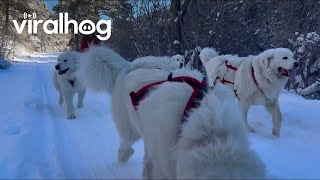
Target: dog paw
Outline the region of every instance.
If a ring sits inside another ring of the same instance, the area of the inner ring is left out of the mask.
[[[248,131],[252,133],[255,133],[256,132],[255,129],[250,126],[248,126]]]
[[[272,133],[272,135],[277,136],[275,137],[280,137],[280,132],[278,131],[273,130]]]
[[[118,154],[118,161],[121,163],[126,163],[133,154],[134,153],[134,149],[131,147],[129,148],[123,149],[119,149]]]
[[[66,118],[68,119],[72,120],[70,119],[75,119],[77,117],[74,115],[70,115]]]
[[[85,105],[81,104],[78,104],[77,107],[79,109],[80,109]]]

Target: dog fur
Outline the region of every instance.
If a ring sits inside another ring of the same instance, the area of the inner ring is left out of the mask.
[[[79,67],[78,62],[78,56],[77,52],[72,51],[68,51],[59,55],[58,58],[53,77],[54,88],[55,87],[59,94],[59,104],[62,105],[65,99],[67,111],[67,118],[70,119],[74,119],[76,118],[73,107],[73,97],[77,92],[78,96],[78,102],[77,107],[82,109],[83,105],[83,100],[85,95],[86,89],[81,81],[78,77],[76,73]]]
[[[130,71],[140,68],[147,68],[151,69],[156,68],[160,68],[160,66],[163,70],[163,68],[167,70],[174,70],[178,68],[179,68],[180,64],[179,62],[175,61],[172,62],[172,58],[171,60],[170,57],[164,56],[143,56],[145,57],[140,57],[134,60],[131,64],[131,66]]]
[[[169,57],[165,56],[160,57],[152,56],[146,56],[144,57],[140,57],[134,60],[134,62],[144,61],[145,63],[142,64],[145,64],[146,62],[154,59],[154,58],[164,61],[163,64],[169,63],[171,64],[172,62],[168,62]],[[181,68],[184,67],[185,63],[185,60],[183,56],[179,54],[177,54],[175,55],[170,58],[173,62],[173,63],[174,63]]]
[[[260,179],[265,177],[265,167],[254,151],[250,149],[241,113],[235,101],[234,94],[220,83],[216,85],[214,92],[209,90],[202,100],[200,106],[196,109],[191,110],[185,124],[181,124],[184,109],[188,100],[193,90],[188,84],[176,82],[167,82],[160,85],[151,92],[140,104],[138,110],[138,118],[133,124],[138,126],[143,138],[145,147],[144,168],[143,174],[145,179]],[[135,79],[143,79],[147,74],[151,75],[154,74],[153,70],[146,72],[143,68],[127,74],[127,82],[128,86],[135,86]],[[204,75],[196,71],[185,69],[181,69],[173,71],[173,77],[180,76],[189,76],[201,81]]]
[[[140,135],[136,127],[131,127],[131,122],[135,118],[136,114],[133,108],[127,108],[127,104],[131,104],[131,100],[128,93],[124,91],[126,87],[125,80],[125,76],[130,72],[142,68],[157,69],[159,68],[170,71],[180,68],[178,64],[173,62],[169,57],[157,57],[151,56],[139,58],[131,62],[127,61],[117,53],[111,49],[103,46],[99,47],[92,46],[85,52],[84,52],[80,58],[81,66],[80,64],[79,75],[87,87],[97,92],[106,92],[111,94],[111,98],[113,119],[117,128],[120,139],[120,146],[118,152],[118,160],[121,162],[126,162],[134,152],[132,147],[133,143],[140,139]],[[151,83],[157,81],[159,77],[156,75],[154,79],[150,76],[145,76],[145,81],[140,84],[142,86],[147,83]],[[128,114],[132,110],[131,116]],[[134,89],[130,90],[134,92]]]
[[[151,83],[167,79],[169,73],[173,71],[173,77],[182,75],[189,76],[201,81],[204,77],[200,72],[184,69],[178,69],[173,63],[165,64],[156,57],[142,61],[135,61],[129,63],[111,49],[103,47],[95,47],[89,49],[82,57],[79,73],[89,87],[98,91],[106,91],[112,95],[112,109],[114,121],[121,139],[118,155],[119,162],[126,162],[134,152],[132,145],[142,137],[145,144],[145,150],[143,174],[144,178],[164,179],[203,178],[254,178],[262,179],[265,175],[265,169],[263,163],[249,147],[243,121],[239,109],[235,104],[234,95],[221,85],[217,85],[216,91],[217,97],[211,90],[204,97],[199,108],[191,111],[185,124],[181,125],[181,120],[185,106],[193,89],[185,83],[166,82],[153,90],[140,104],[137,111],[133,108],[129,93]]]
[[[278,99],[281,91],[284,87],[292,71],[297,65],[297,61],[294,59],[293,54],[288,48],[276,48],[267,50],[255,56],[251,55],[246,57],[240,57],[236,55],[228,55],[216,56],[215,50],[211,48],[204,48],[200,55],[201,60],[204,65],[210,81],[210,85],[212,86],[217,78],[224,78],[235,83],[233,84],[227,84],[228,86],[236,91],[239,99],[239,104],[245,118],[248,129],[252,132],[255,132],[254,128],[249,125],[247,119],[247,115],[250,105],[257,104],[264,105],[271,114],[273,121],[273,125],[272,134],[276,136],[280,136],[280,131],[282,119],[282,116],[280,111]],[[238,68],[237,71],[228,70],[225,64],[226,59],[230,65]],[[252,74],[252,66],[254,70],[254,75],[258,85],[256,84]]]

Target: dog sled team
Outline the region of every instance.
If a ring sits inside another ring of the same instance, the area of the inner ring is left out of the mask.
[[[61,54],[55,67],[54,74],[54,84],[59,93],[59,104],[66,103],[68,120],[76,118],[72,103],[74,94],[78,94],[78,108],[83,107],[83,100],[87,88],[99,92],[105,92],[111,95],[113,119],[121,140],[118,152],[118,160],[123,163],[127,162],[134,153],[133,144],[141,138],[144,142],[143,177],[147,179],[262,179],[266,177],[266,172],[264,164],[254,151],[250,147],[246,131],[255,132],[254,128],[247,122],[247,114],[251,105],[257,104],[265,106],[272,116],[273,127],[271,133],[279,138],[282,118],[278,100],[280,93],[293,70],[298,64],[290,50],[285,48],[269,49],[257,55],[242,57],[235,55],[221,55],[212,48],[204,48],[200,54],[200,58],[205,68],[205,73],[183,67],[185,62],[183,56],[161,57],[149,56],[139,58],[131,62],[127,61],[112,49],[106,47],[93,45],[81,53],[70,51]]]

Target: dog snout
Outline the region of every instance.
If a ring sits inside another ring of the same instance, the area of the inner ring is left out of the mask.
[[[295,68],[299,67],[299,63],[298,62],[294,62],[294,66]]]
[[[183,66],[183,63],[180,63],[180,68],[184,67]]]
[[[55,67],[56,70],[60,70],[60,65],[58,63]]]

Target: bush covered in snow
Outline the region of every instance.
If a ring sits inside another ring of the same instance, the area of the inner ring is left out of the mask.
[[[298,70],[297,68],[297,73],[296,77],[290,80],[287,85],[287,88],[292,88],[297,90],[297,93],[307,97],[320,98],[320,85],[319,81],[320,77],[320,36],[315,32],[311,32],[306,34],[302,34],[296,33],[297,36],[295,40],[290,39],[289,41],[293,47],[294,53],[297,59],[300,63]]]

